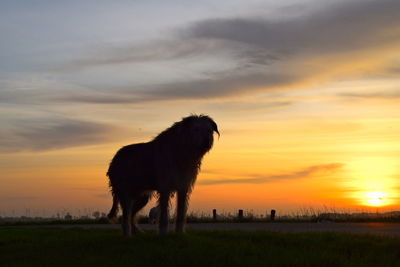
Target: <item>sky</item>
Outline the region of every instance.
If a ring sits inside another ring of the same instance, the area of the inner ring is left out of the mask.
[[[77,215],[96,210],[106,211],[112,206],[106,173],[110,160],[118,149],[127,144],[149,141],[173,123],[190,114],[207,114],[217,122],[221,135],[204,159],[190,202],[190,211],[210,213],[212,209],[229,212],[241,209],[263,214],[272,209],[287,213],[310,209],[321,210],[381,210],[400,210],[400,2],[396,0],[342,0],[322,1],[312,0],[186,1],[102,1],[51,1],[47,0],[27,1],[0,1],[0,163],[0,216],[21,215],[42,216],[68,211]]]

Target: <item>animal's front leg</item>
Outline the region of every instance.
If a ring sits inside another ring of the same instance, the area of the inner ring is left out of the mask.
[[[131,218],[132,214],[131,212],[133,200],[129,198],[125,198],[121,203],[122,208],[123,212],[122,225],[123,233],[125,237],[130,237],[131,235]]]
[[[168,210],[169,204],[170,192],[159,192],[160,196],[159,197],[159,206],[160,210],[159,223],[159,233],[163,235],[164,235],[167,233],[168,229]]]
[[[176,232],[184,232],[184,229],[186,217],[187,207],[188,195],[187,191],[178,191],[177,196],[177,208],[176,227]]]

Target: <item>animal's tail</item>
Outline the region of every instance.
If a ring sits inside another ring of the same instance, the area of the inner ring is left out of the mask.
[[[108,220],[112,223],[116,223],[117,216],[119,207],[118,204],[119,204],[119,200],[117,196],[114,193],[113,196],[113,202],[112,207],[108,215],[107,216]]]

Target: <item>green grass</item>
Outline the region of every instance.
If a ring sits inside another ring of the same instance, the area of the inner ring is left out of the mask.
[[[224,231],[190,231],[184,235],[170,234],[166,236],[159,236],[154,232],[147,232],[128,239],[123,238],[119,230],[109,229],[53,228],[31,227],[0,227],[0,266],[163,266],[281,266],[400,266],[400,238],[380,237],[376,236],[333,233],[280,233],[258,232]]]

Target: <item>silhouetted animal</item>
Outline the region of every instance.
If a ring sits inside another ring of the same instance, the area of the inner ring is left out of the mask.
[[[177,192],[177,205],[176,232],[183,232],[186,215],[188,198],[197,177],[204,154],[213,147],[213,132],[219,133],[217,125],[210,117],[203,115],[192,115],[181,120],[162,132],[150,142],[127,145],[119,150],[111,161],[107,174],[113,197],[113,205],[108,216],[111,220],[117,216],[119,202],[123,211],[122,226],[124,235],[129,236],[133,233],[140,231],[135,221],[135,214],[146,205],[154,191],[158,192],[158,204],[160,209],[159,220],[159,234],[166,234],[168,226],[168,210],[170,195]]]

